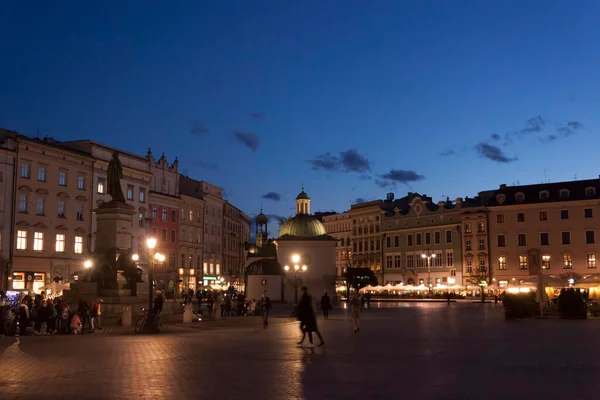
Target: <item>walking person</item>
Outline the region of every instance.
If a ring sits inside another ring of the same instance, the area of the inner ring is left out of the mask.
[[[329,297],[327,292],[325,292],[323,296],[321,298],[321,306],[323,313],[324,318],[328,320],[328,314],[330,308],[331,310],[331,302],[330,297]]]
[[[354,332],[357,333],[360,329],[360,323],[359,319],[362,306],[362,303],[357,294],[358,293],[354,293],[352,298],[350,302],[351,309],[352,311],[352,316]]]
[[[317,324],[313,297],[309,294],[306,286],[302,286],[301,289],[302,293],[303,293],[297,307],[298,313],[298,318],[300,321],[300,327],[303,333],[302,340],[297,344],[302,345],[306,335],[308,335],[310,346],[313,347],[313,340],[312,333],[315,332],[321,341],[319,346],[323,346],[325,343],[321,334],[318,329]]]

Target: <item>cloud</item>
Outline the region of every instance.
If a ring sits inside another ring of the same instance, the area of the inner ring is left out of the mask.
[[[501,140],[501,136],[498,134],[495,133],[491,135],[491,140],[496,142]]]
[[[247,147],[253,151],[256,152],[259,146],[260,142],[260,137],[253,133],[246,133],[235,130],[232,133],[238,142]]]
[[[412,170],[400,170],[392,169],[386,173],[378,176],[381,179],[376,179],[375,182],[377,185],[383,188],[387,188],[394,187],[398,183],[402,183],[406,184],[412,182],[419,181],[425,179],[424,176],[419,174]]]
[[[253,112],[249,114],[250,117],[255,119],[264,118],[266,117],[266,114],[258,112]]]
[[[359,178],[361,180],[371,180],[373,179],[372,176],[368,175],[364,174],[366,175],[360,175]]]
[[[447,149],[439,153],[440,156],[450,156],[455,154],[456,152],[456,151],[451,149]]]
[[[215,163],[205,161],[201,160],[196,160],[198,161],[193,162],[193,165],[198,167],[207,171],[215,171],[218,169],[218,165]]]
[[[581,129],[584,125],[580,122],[576,121],[570,121],[564,126],[560,126],[557,128],[557,132],[561,134],[562,136],[567,137],[568,137],[574,134],[576,130]]]
[[[476,151],[481,157],[485,158],[501,163],[509,163],[517,160],[517,157],[513,157],[511,158],[505,155],[499,147],[485,143],[480,143],[475,146]]]
[[[365,198],[359,197],[355,199],[354,198],[353,204],[357,204],[367,202],[367,200]]]
[[[525,127],[519,131],[521,132],[519,133],[536,133],[541,131],[546,123],[545,119],[538,115],[529,119],[525,122]]]
[[[200,136],[203,135],[210,133],[210,130],[203,125],[202,122],[195,120],[197,121],[192,121],[190,131],[191,134]]]
[[[334,171],[339,170],[339,159],[331,154],[329,152],[316,156],[316,159],[306,161],[311,165],[311,169],[315,170],[319,170]]]
[[[583,127],[583,124],[581,122],[577,121],[569,121],[566,125],[573,129],[579,129]]]
[[[354,172],[363,174],[361,179],[366,176],[366,173],[371,171],[370,161],[365,157],[358,153],[357,149],[349,149],[339,153],[339,157],[334,155],[329,152],[319,155],[317,155],[315,159],[307,161],[313,170],[339,171],[344,172]]]
[[[281,194],[274,192],[268,192],[262,196],[263,199],[270,200],[278,202],[281,201],[283,196]]]

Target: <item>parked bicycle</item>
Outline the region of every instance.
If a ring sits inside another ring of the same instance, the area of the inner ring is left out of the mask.
[[[137,334],[142,332],[147,323],[148,317],[148,310],[147,310],[143,308],[141,309],[143,313],[138,319],[135,326],[135,333]],[[162,326],[161,322],[160,324],[159,316],[160,312],[154,315],[153,323],[154,322],[156,330],[158,330],[163,327]]]

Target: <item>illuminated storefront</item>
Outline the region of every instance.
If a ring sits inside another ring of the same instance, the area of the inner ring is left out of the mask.
[[[12,278],[12,284],[11,286],[13,290],[26,291],[28,292],[39,293],[41,292],[40,288],[42,288],[45,284],[46,273],[40,272],[32,272],[14,271]]]

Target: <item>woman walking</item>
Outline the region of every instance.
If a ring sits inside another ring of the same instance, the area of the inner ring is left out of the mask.
[[[298,344],[301,346],[307,333],[311,347],[313,344],[313,340],[312,333],[315,331],[321,341],[319,346],[323,346],[325,343],[321,334],[318,329],[316,320],[314,300],[311,295],[308,294],[308,290],[306,286],[302,286],[301,290],[303,293],[298,306],[298,318],[300,321],[300,327],[303,333],[302,339]]]
[[[362,303],[357,294],[358,293],[354,293],[352,298],[350,302],[350,304],[352,312],[352,316],[354,331],[356,334],[360,329],[360,323],[359,319],[362,306]]]

